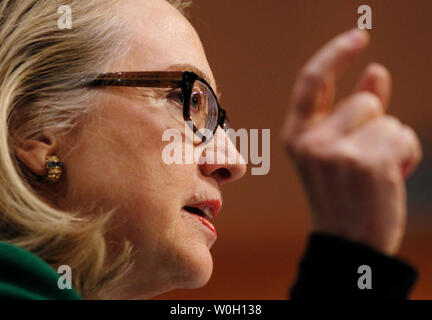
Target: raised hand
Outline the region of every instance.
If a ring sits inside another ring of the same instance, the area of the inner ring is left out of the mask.
[[[404,234],[407,214],[405,180],[417,165],[421,158],[421,147],[418,138],[412,129],[403,124],[396,118],[385,114],[391,93],[391,77],[386,68],[378,64],[370,64],[360,78],[352,94],[332,108],[337,77],[369,43],[369,37],[366,31],[354,29],[333,39],[314,55],[301,71],[294,87],[290,106],[281,134],[285,146],[297,165],[309,197],[312,216],[312,231],[328,233],[366,244],[388,255],[392,255],[397,252]]]

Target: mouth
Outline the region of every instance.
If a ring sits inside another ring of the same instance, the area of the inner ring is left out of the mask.
[[[212,219],[211,213],[209,213],[208,209],[207,211],[199,208],[199,207],[186,206],[182,208],[184,209],[184,210],[192,214],[194,214],[207,219],[210,220]]]
[[[183,207],[183,210],[197,217],[205,227],[207,227],[216,237],[217,235],[216,230],[214,226],[210,221],[218,214],[221,208],[221,204],[219,200],[209,200],[211,201],[206,201],[194,204],[188,205]]]

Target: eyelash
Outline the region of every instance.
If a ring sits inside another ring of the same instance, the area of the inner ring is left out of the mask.
[[[171,103],[183,106],[183,102],[179,100],[179,96],[182,94],[181,89],[174,89],[167,91],[166,89],[152,88],[152,90],[148,91],[139,92],[139,96],[143,99],[155,99],[156,101],[160,101],[167,100]]]
[[[172,89],[167,92],[166,90],[153,90],[153,94],[154,94],[152,98],[161,99],[165,99],[176,106],[177,107],[182,109],[184,104],[184,100],[183,93],[180,87],[175,89]],[[191,101],[191,109],[194,107]],[[191,97],[198,97],[198,95],[194,95]],[[149,97],[148,94],[147,97]]]
[[[177,105],[179,108],[183,108],[183,101],[184,99],[183,94],[181,89],[176,89],[169,91],[166,95],[166,99]]]
[[[183,104],[183,98],[184,100],[183,94],[181,89],[174,89],[167,93],[166,98],[168,99],[175,100],[179,99],[181,100],[176,102],[179,102],[181,104]]]

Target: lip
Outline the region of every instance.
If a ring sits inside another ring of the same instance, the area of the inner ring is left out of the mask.
[[[221,201],[217,199],[213,199],[215,200],[208,200],[193,204],[188,205],[188,206],[202,209],[203,208],[208,208],[210,209],[211,217],[209,218],[213,219],[218,215],[222,207]]]
[[[217,234],[215,226],[209,221],[214,219],[219,213],[221,211],[222,205],[221,201],[218,199],[210,199],[199,202],[195,203],[186,205],[183,210],[188,213],[195,218],[199,220],[204,228],[210,231],[215,240],[217,238]],[[205,213],[205,217],[185,210],[185,207],[198,208]]]
[[[217,238],[217,232],[215,226],[207,219],[198,215],[191,213],[183,209],[182,209],[185,213],[189,214],[193,219],[197,219],[201,224],[201,225],[205,227],[205,229],[209,230],[212,235],[212,239],[214,236],[214,240],[218,239]]]
[[[194,215],[195,217],[199,219],[199,221],[213,233],[216,238],[217,238],[217,233],[215,228],[213,224],[208,220],[207,219],[197,215]]]

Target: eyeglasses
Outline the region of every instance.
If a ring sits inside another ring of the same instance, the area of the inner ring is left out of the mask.
[[[216,95],[210,85],[203,79],[193,72],[186,71],[182,72],[160,71],[162,72],[126,72],[106,73],[98,74],[92,81],[85,83],[84,79],[81,81],[87,86],[93,87],[102,86],[120,86],[137,87],[160,88],[180,88],[177,96],[178,102],[183,104],[183,118],[199,139],[199,143],[210,140],[219,126],[225,131],[229,129],[229,120],[225,111],[220,105]]]

